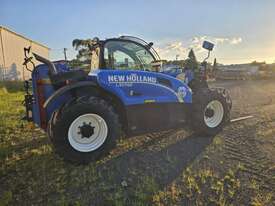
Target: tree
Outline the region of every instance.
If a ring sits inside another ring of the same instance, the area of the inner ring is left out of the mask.
[[[78,59],[83,61],[88,60],[92,59],[91,58],[91,52],[89,46],[90,45],[91,45],[93,40],[89,39],[84,40],[82,39],[74,39],[72,43],[72,46],[78,51],[77,58]]]
[[[213,64],[213,67],[212,72],[215,77],[217,70],[217,61],[215,57]]]
[[[260,66],[266,64],[266,62],[265,61],[261,62],[257,62],[256,60],[250,63],[250,64],[254,66]]]
[[[192,48],[189,52],[188,57],[188,58],[185,63],[185,66],[189,69],[196,71],[198,70],[199,66],[198,67],[198,62],[197,62],[195,54]]]
[[[76,59],[73,59],[70,63],[71,66],[74,67],[83,68],[83,69],[88,71],[90,70],[91,60],[91,52],[90,45],[92,45],[93,40],[89,39],[74,39],[72,43],[72,45],[78,52],[77,56],[76,54]]]

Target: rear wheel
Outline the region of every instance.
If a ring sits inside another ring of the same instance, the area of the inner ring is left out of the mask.
[[[107,154],[116,144],[116,140],[121,134],[121,127],[118,116],[110,105],[103,99],[96,97],[81,97],[72,103],[64,106],[55,118],[55,121],[51,121],[51,126],[48,132],[53,144],[55,151],[65,160],[77,163],[86,163],[94,161]]]
[[[193,98],[193,103],[191,111],[192,118],[190,123],[194,131],[206,135],[214,135],[220,131],[221,131],[225,124],[229,121],[230,117],[230,112],[232,104],[230,98],[226,92],[222,89],[200,89],[194,93]]]

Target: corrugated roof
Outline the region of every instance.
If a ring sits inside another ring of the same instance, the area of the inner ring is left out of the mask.
[[[30,39],[22,35],[17,33],[6,27],[0,25],[0,31],[2,29],[14,34],[15,35],[16,35],[27,40],[31,42],[39,45],[45,48],[50,50],[50,48],[36,41]]]

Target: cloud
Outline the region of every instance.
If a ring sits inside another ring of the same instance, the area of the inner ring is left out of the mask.
[[[215,44],[215,46],[220,45],[236,45],[241,43],[243,38],[239,37],[222,37],[202,36],[196,36],[186,41],[174,41],[163,44],[157,44],[156,49],[157,51],[163,59],[174,59],[178,55],[180,59],[184,59],[187,57],[188,53],[191,48],[195,51],[196,54],[199,54],[205,51],[202,47],[202,43],[206,40],[211,42]]]
[[[242,42],[242,38],[240,37],[236,37],[238,38],[234,38],[229,42],[234,45],[239,44]]]
[[[161,57],[165,57],[167,59],[175,59],[175,56],[178,55],[179,55],[181,59],[183,55],[187,53],[188,49],[186,46],[184,46],[182,42],[178,41],[173,41],[175,42],[168,43],[164,45],[160,46],[158,46],[155,48],[157,52],[158,52]]]
[[[201,36],[199,37],[193,37],[190,46],[196,48],[201,47],[203,41],[205,40],[209,41],[213,43],[217,46],[218,45],[224,44],[235,45],[240,44],[242,42],[242,38],[240,37],[217,37],[205,36]]]

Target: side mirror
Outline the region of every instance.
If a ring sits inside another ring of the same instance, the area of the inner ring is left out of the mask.
[[[202,47],[207,50],[210,51],[212,51],[214,47],[214,44],[210,42],[206,41],[204,41]]]
[[[149,50],[153,45],[153,42],[151,42],[147,44],[146,46]]]

